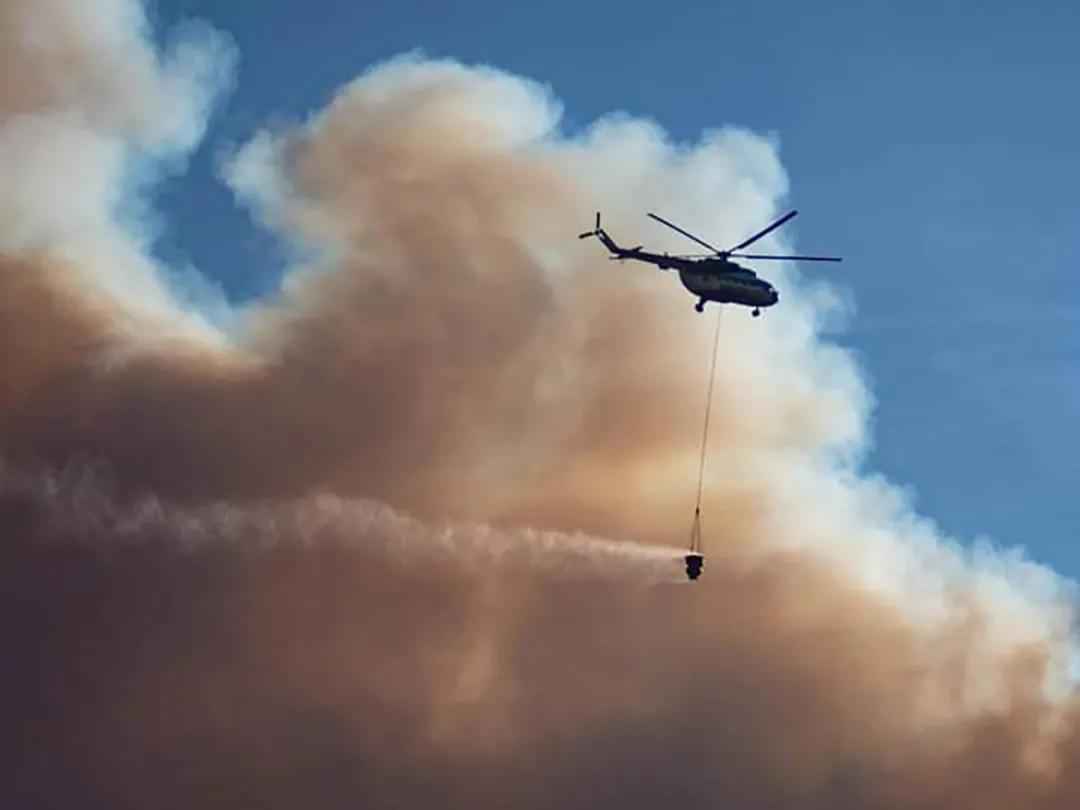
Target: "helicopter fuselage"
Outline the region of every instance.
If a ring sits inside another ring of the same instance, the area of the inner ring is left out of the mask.
[[[722,303],[733,303],[758,308],[765,308],[775,305],[779,299],[778,293],[772,285],[756,276],[754,272],[729,261],[725,262],[704,260],[688,267],[680,267],[678,271],[680,279],[685,288],[700,299]]]
[[[701,300],[742,305],[758,309],[770,307],[778,303],[779,295],[773,285],[757,276],[756,272],[728,259],[718,258],[690,259],[648,252],[638,249],[629,250],[618,248],[614,258],[623,260],[630,259],[653,264],[663,270],[676,269],[681,282],[686,289]]]

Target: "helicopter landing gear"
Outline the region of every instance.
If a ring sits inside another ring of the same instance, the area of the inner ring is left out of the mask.
[[[760,316],[761,312],[759,308],[756,308],[752,310],[752,317],[756,318]]]
[[[703,313],[705,304],[705,299],[703,298],[696,303],[694,309],[699,313]]]

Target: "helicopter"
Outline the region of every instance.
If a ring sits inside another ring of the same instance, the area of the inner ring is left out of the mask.
[[[761,309],[775,305],[779,300],[779,294],[773,285],[757,276],[755,272],[734,262],[731,258],[802,261],[841,262],[841,258],[820,256],[786,256],[737,253],[795,217],[799,212],[793,210],[742,242],[727,250],[720,250],[671,222],[653,213],[647,213],[650,217],[713,252],[708,254],[680,255],[661,254],[644,251],[640,245],[633,248],[621,248],[600,225],[600,215],[597,211],[595,229],[579,235],[580,240],[594,236],[611,252],[613,260],[633,259],[655,265],[662,270],[676,269],[685,288],[699,299],[695,306],[696,312],[703,313],[706,302],[731,303],[752,307],[752,317],[759,317]]]

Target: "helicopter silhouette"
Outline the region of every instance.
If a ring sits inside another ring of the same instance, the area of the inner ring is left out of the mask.
[[[582,239],[596,236],[611,253],[613,260],[633,259],[655,265],[662,270],[676,269],[684,287],[699,299],[694,308],[703,313],[706,302],[729,303],[752,307],[752,315],[758,318],[761,309],[775,305],[779,300],[779,294],[773,285],[757,276],[755,272],[732,261],[731,257],[758,260],[774,260],[840,262],[842,258],[818,256],[787,256],[737,253],[797,216],[798,212],[793,210],[742,242],[727,250],[720,250],[671,222],[653,213],[647,215],[713,252],[709,254],[679,255],[659,254],[646,251],[640,245],[633,248],[621,248],[600,225],[600,212],[597,212],[595,229],[578,235]]]

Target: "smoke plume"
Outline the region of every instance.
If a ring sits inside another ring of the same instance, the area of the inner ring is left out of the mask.
[[[308,120],[258,133],[223,161],[221,175],[258,223],[298,248],[278,293],[214,318],[186,304],[151,249],[161,226],[148,200],[154,178],[181,169],[233,73],[229,38],[203,25],[187,24],[158,49],[137,1],[11,0],[0,8],[0,549],[9,666],[0,684],[10,734],[3,747],[12,807],[528,807],[951,808],[1080,807],[1080,708],[1074,688],[1074,586],[1016,552],[960,546],[914,512],[907,492],[863,470],[872,400],[852,356],[820,338],[822,325],[845,314],[829,288],[777,269],[783,302],[759,321],[724,311],[704,512],[707,567],[699,583],[681,583],[678,554],[688,535],[713,317],[697,317],[672,275],[606,261],[599,245],[574,239],[599,209],[614,237],[680,253],[687,246],[641,216],[647,206],[723,243],[734,243],[774,215],[789,189],[775,142],[731,126],[676,144],[656,124],[617,113],[569,134],[551,89],[501,71],[408,55],[369,69]]]

